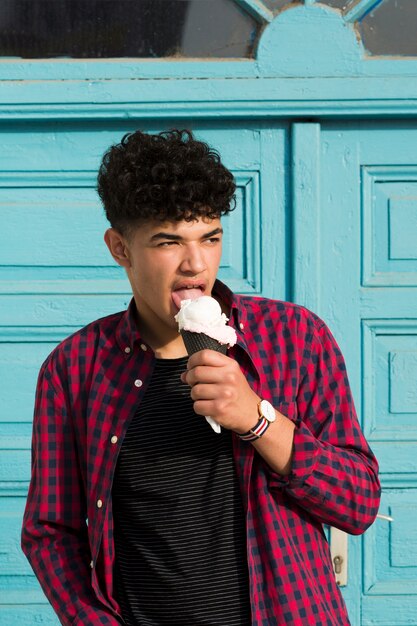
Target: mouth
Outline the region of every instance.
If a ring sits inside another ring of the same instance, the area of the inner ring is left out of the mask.
[[[172,300],[176,308],[179,310],[181,306],[181,301],[188,299],[194,300],[204,295],[207,287],[206,283],[202,281],[184,281],[176,285],[171,294]]]

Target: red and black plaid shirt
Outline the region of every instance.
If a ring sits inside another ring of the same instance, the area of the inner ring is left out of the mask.
[[[292,303],[234,295],[218,280],[213,291],[230,307],[230,322],[238,333],[238,344],[228,352],[239,364],[253,390],[296,423],[292,471],[286,478],[274,472],[251,445],[233,436],[234,455],[246,515],[248,559],[253,626],[305,625],[340,626],[350,623],[335,579],[322,524],[332,525],[354,534],[363,533],[377,515],[380,493],[378,465],[360,429],[352,399],[344,360],[336,341],[323,321],[308,309]],[[134,319],[134,300],[128,310],[95,321],[62,342],[43,363],[38,380],[33,432],[32,473],[22,532],[22,547],[63,625],[123,624],[113,593],[114,542],[111,489],[118,453],[130,421],[144,393],[154,365],[154,353],[140,338]]]

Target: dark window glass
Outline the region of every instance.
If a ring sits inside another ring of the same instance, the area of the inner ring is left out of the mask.
[[[417,0],[386,0],[364,17],[359,24],[359,30],[365,47],[372,55],[394,55],[417,56]]]
[[[322,3],[335,8],[342,9],[342,10],[353,4],[353,0],[320,0],[322,1]]]
[[[284,7],[284,6],[293,4],[296,2],[289,0],[263,0],[263,3],[266,7],[275,12],[278,11]]]
[[[254,20],[231,0],[0,0],[0,56],[10,56],[26,58],[45,58],[68,57],[74,58],[161,57],[175,56],[182,57],[251,57],[258,26]]]

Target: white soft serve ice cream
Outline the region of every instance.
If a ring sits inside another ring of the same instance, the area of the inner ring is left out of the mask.
[[[221,312],[221,308],[217,300],[209,296],[202,296],[194,300],[188,299],[181,301],[181,307],[175,318],[179,327],[179,331],[184,330],[197,333],[202,333],[216,340],[222,344],[228,344],[231,348],[236,342],[236,333],[234,329],[226,324],[228,320],[225,314]]]

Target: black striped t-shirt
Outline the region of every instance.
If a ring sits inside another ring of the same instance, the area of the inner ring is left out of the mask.
[[[221,434],[215,434],[204,418],[194,413],[189,386],[180,382],[180,373],[186,370],[187,357],[176,359],[157,359],[153,374],[138,411],[129,426],[119,454],[112,490],[115,531],[115,594],[120,604],[124,621],[130,626],[247,626],[251,624],[249,596],[244,513],[233,461],[231,433],[223,428]]]

